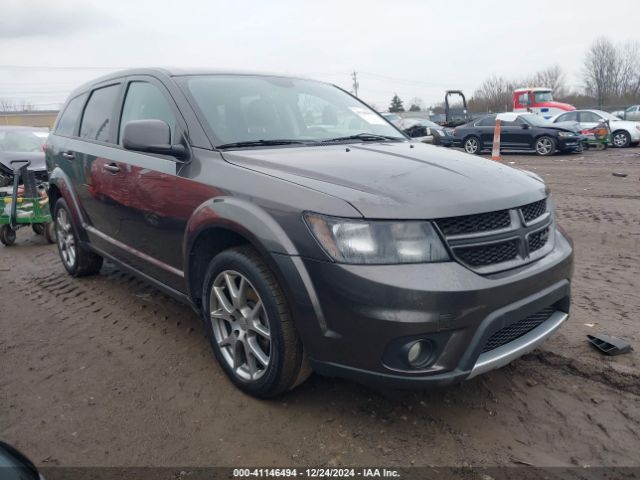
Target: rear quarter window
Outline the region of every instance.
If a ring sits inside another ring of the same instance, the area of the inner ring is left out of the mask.
[[[86,94],[75,97],[69,101],[66,107],[62,113],[56,125],[55,132],[57,134],[65,136],[73,136],[75,133],[75,129],[81,113],[82,112],[82,108],[86,99]]]
[[[120,92],[121,85],[117,84],[97,89],[93,91],[85,108],[80,129],[80,137],[93,140],[110,143],[114,143],[112,131],[114,107]]]

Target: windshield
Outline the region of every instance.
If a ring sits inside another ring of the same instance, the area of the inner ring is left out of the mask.
[[[377,113],[335,86],[313,81],[278,77],[238,75],[185,76],[186,88],[213,134],[216,145],[221,145],[242,142],[255,142],[273,140],[288,140],[313,143],[337,138],[363,134],[382,135],[404,140],[404,136]]]
[[[24,153],[33,152],[42,152],[42,147],[46,140],[48,133],[44,131],[14,130],[0,130],[0,151],[11,152],[20,152]]]
[[[592,111],[601,117],[602,117],[606,120],[614,121],[618,121],[621,119],[607,112],[598,110],[596,110]]]
[[[535,92],[535,102],[537,103],[548,102],[553,101],[552,94],[550,91],[545,91],[541,92]]]

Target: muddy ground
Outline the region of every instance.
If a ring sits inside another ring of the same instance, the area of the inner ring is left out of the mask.
[[[108,264],[99,276],[76,280],[65,275],[55,248],[25,229],[19,232],[17,246],[0,250],[0,438],[19,447],[40,466],[233,465],[361,465],[564,465],[640,465],[640,148],[603,152],[590,152],[547,159],[524,155],[508,155],[503,161],[536,171],[551,185],[560,222],[575,240],[576,260],[572,317],[559,333],[538,350],[506,367],[449,389],[432,392],[375,391],[349,382],[313,376],[306,384],[278,400],[260,401],[242,394],[227,381],[213,357],[198,318],[191,310]],[[636,348],[632,354],[606,358],[586,345],[586,333],[605,332],[628,339]],[[626,178],[612,176],[612,172],[627,173]]]

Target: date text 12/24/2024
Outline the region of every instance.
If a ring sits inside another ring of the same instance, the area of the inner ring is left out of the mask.
[[[294,478],[298,477],[303,478],[364,478],[400,478],[400,474],[397,470],[381,468],[306,468],[302,469],[290,468],[241,468],[233,470],[233,478]]]

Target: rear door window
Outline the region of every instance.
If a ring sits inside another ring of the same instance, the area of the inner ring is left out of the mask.
[[[93,91],[85,108],[80,129],[80,137],[93,140],[110,143],[114,142],[112,135],[113,115],[114,109],[120,90],[120,84],[97,89]]]
[[[595,113],[591,112],[580,112],[580,122],[583,123],[597,123],[601,121],[601,117]]]
[[[86,99],[86,95],[81,95],[74,98],[70,101],[58,120],[55,131],[56,134],[67,136],[73,136],[75,133],[75,129],[82,111],[82,108]]]
[[[122,142],[124,127],[129,121],[154,119],[161,120],[167,123],[171,130],[171,141],[174,141],[176,122],[176,118],[168,101],[159,88],[150,83],[142,81],[135,81],[130,83],[124,104],[120,123],[119,142]]]
[[[578,113],[576,112],[570,112],[562,115],[558,117],[557,122],[572,121],[577,121],[578,119]]]
[[[477,124],[479,126],[495,126],[496,121],[496,117],[494,116],[487,116],[479,121]]]

